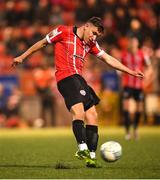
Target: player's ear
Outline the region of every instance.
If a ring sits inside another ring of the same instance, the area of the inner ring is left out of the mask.
[[[89,23],[86,23],[86,26],[89,27]]]
[[[85,23],[85,28],[88,28],[89,27],[89,23]]]

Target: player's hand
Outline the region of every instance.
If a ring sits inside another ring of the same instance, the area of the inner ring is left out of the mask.
[[[18,57],[13,59],[13,64],[12,62],[11,67],[15,67],[20,64],[22,64],[23,60],[22,58]]]
[[[139,78],[144,78],[144,74],[140,71],[134,71],[133,75]]]

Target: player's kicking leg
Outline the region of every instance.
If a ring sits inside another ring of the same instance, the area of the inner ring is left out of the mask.
[[[84,125],[84,118],[85,114],[83,105],[82,103],[78,103],[78,104],[73,105],[70,112],[71,112],[73,118],[72,125],[73,132],[75,136],[78,146],[78,150],[75,155],[78,159],[85,159],[90,157],[89,151],[86,141],[86,129]]]

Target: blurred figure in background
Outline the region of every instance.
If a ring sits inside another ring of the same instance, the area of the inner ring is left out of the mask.
[[[43,121],[42,124],[43,127],[49,126],[53,126],[55,125],[54,112],[54,97],[52,92],[51,85],[53,83],[54,73],[53,68],[49,67],[46,61],[44,59],[42,66],[35,69],[34,72],[34,79],[35,87],[40,99],[41,104],[41,108],[40,119],[41,117]]]
[[[21,119],[19,115],[19,111],[21,100],[21,93],[18,87],[14,86],[16,87],[13,87],[10,95],[7,99],[6,104],[5,110],[5,114],[7,119],[6,120],[6,127],[12,128],[13,127],[20,127],[21,125]]]
[[[143,89],[143,83],[142,79],[130,76],[126,74],[122,74],[122,85],[123,89],[122,94],[123,114],[124,123],[125,127],[126,134],[125,139],[127,140],[131,139],[130,129],[131,123],[131,114],[129,110],[130,110],[130,100],[134,98],[136,108],[135,109],[133,120],[133,135],[136,140],[138,138],[138,134],[137,130],[141,116],[143,109],[144,96]],[[146,65],[147,68],[151,68],[151,63],[150,59],[147,55],[146,56],[140,48],[139,50],[139,40],[134,36],[129,38],[128,45],[128,50],[124,50],[122,53],[121,60],[123,64],[124,64],[131,69],[134,70],[140,69],[143,73]]]
[[[0,127],[4,127],[5,125],[5,121],[6,117],[4,113],[6,104],[6,98],[4,94],[4,88],[3,84],[0,83]]]

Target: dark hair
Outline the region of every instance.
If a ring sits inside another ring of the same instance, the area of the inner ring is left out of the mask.
[[[104,29],[102,19],[98,17],[94,17],[90,18],[87,22],[91,23],[95,26],[98,27],[98,31],[101,33],[104,33]]]

